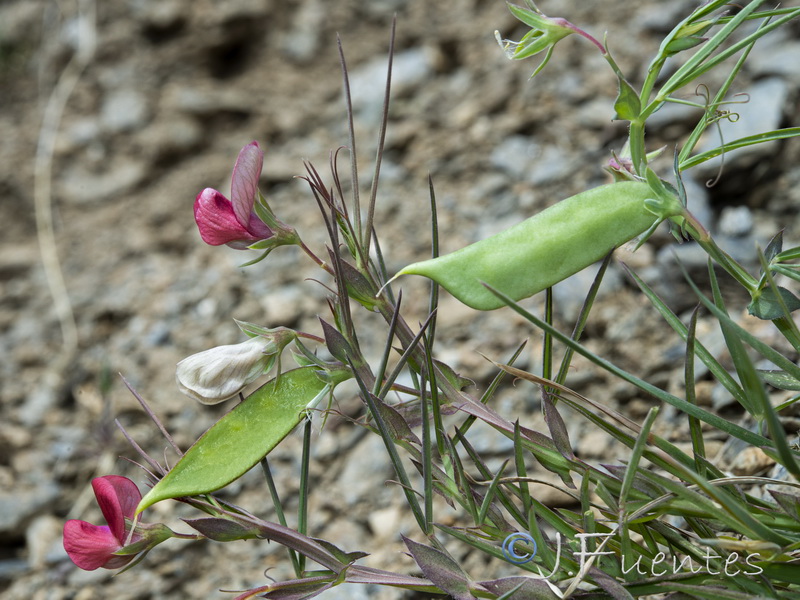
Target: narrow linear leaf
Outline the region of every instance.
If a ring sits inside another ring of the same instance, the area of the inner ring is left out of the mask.
[[[797,246],[784,251],[783,250],[774,258],[778,262],[784,262],[786,261],[800,259],[800,246]]]
[[[733,329],[724,321],[720,320],[719,324],[729,353],[735,369],[745,393],[745,402],[741,405],[760,423],[764,417],[763,409],[764,401],[760,402],[756,401],[764,394],[763,386],[755,371],[755,367],[747,354],[743,342]],[[711,260],[709,259],[708,268],[712,292],[712,296],[715,306],[728,317],[727,309],[724,304],[716,275]]]
[[[778,389],[794,391],[800,391],[800,380],[785,371],[779,370],[767,370],[759,369],[758,372],[762,380],[768,384]]]
[[[724,153],[728,153],[737,149],[771,141],[785,139],[800,135],[800,128],[796,127],[772,131],[745,137],[726,143],[718,147],[708,151],[700,153],[680,163],[680,171],[684,171],[703,163]]]
[[[610,373],[648,393],[674,406],[680,410],[753,445],[769,446],[769,441],[765,438],[712,413],[664,391],[649,383],[639,378],[634,376],[592,352],[521,307],[509,297],[487,285],[487,289],[524,318],[540,329],[548,331],[559,341],[576,352]]]
[[[255,465],[300,423],[307,407],[326,391],[326,384],[317,376],[315,367],[305,367],[286,372],[261,387],[226,414],[197,440],[178,462],[143,498],[137,508],[137,514],[160,500],[208,493],[221,488],[235,480]]]

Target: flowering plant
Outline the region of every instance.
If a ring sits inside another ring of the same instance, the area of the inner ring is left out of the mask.
[[[800,301],[788,285],[800,280],[800,248],[784,249],[780,233],[758,257],[762,270],[755,276],[721,248],[692,212],[682,177],[687,170],[729,150],[799,135],[798,128],[766,132],[696,153],[699,135],[715,122],[715,114],[744,60],[739,61],[675,158],[671,173],[657,173],[644,134],[648,119],[685,86],[800,13],[800,8],[757,11],[762,1],[754,0],[733,15],[723,12],[724,0],[712,0],[689,14],[666,37],[637,91],[604,45],[566,20],[547,18],[535,9],[512,8],[512,14],[532,29],[509,55],[516,60],[546,51],[540,71],[559,39],[576,32],[600,51],[619,87],[613,113],[629,124],[628,140],[606,164],[616,182],[578,194],[502,233],[445,256],[438,256],[437,208],[432,184],[433,258],[399,270],[431,278],[430,313],[418,328],[406,321],[374,227],[383,133],[368,205],[361,206],[353,122],[349,119],[351,177],[349,197],[339,176],[337,152],[331,160],[332,185],[309,163],[304,177],[330,240],[324,254],[312,251],[293,228],[279,221],[258,190],[263,154],[255,141],[243,148],[234,167],[230,200],[209,187],[196,196],[195,217],[201,236],[208,244],[263,250],[262,259],[279,245],[296,245],[324,272],[331,316],[313,333],[239,323],[249,341],[199,352],[178,364],[177,381],[183,393],[208,405],[239,394],[243,398],[184,453],[148,408],[179,458],[170,468],[140,451],[153,487],[143,496],[121,480],[109,479],[95,488],[108,528],[70,521],[65,528],[65,547],[80,568],[120,567],[153,541],[132,519],[164,499],[185,502],[208,516],[185,521],[203,537],[220,542],[264,537],[288,548],[296,579],[255,586],[238,597],[309,598],[344,582],[385,585],[460,598],[640,597],[657,594],[734,598],[749,595],[790,598],[800,591],[793,565],[800,547],[799,497],[780,488],[758,496],[750,488],[765,481],[728,476],[705,451],[704,432],[710,429],[766,453],[787,476],[767,483],[799,488],[800,458],[779,417],[780,410],[798,401],[796,396],[775,407],[766,387],[800,390],[800,370],[790,357],[745,330],[728,313],[715,269],[709,269],[710,299],[690,280],[699,301],[722,328],[734,375],[697,340],[697,311],[685,323],[634,272],[631,279],[686,345],[685,390],[668,392],[597,355],[580,340],[614,248],[637,236],[641,245],[665,221],[676,238],[694,240],[714,264],[733,278],[750,296],[749,313],[774,324],[793,354],[800,354],[800,333],[792,315]],[[380,436],[401,494],[424,542],[401,538],[421,575],[395,573],[356,564],[364,555],[308,536],[310,417],[348,379],[358,391],[363,409],[354,424]],[[494,362],[497,376],[480,396],[470,392],[473,382],[434,355],[439,284],[466,304],[481,311],[509,307],[543,335],[541,371],[535,374],[514,366],[524,344],[507,360]],[[656,433],[657,406],[639,423],[602,400],[585,397],[566,386],[573,356],[578,355],[685,416],[691,432],[690,444],[682,447]],[[269,453],[301,423],[304,437],[296,527],[290,527],[269,466]],[[569,335],[554,327],[552,285],[606,256]],[[258,464],[262,467],[279,522],[270,522],[212,495]],[[598,465],[575,453],[562,412],[566,406],[627,450],[623,461]],[[545,426],[537,431],[490,404],[507,374],[538,386]],[[730,421],[698,404],[695,386],[695,356],[747,414],[753,427]],[[515,569],[495,578],[472,577],[452,554],[455,544],[462,544]],[[384,350],[378,360],[367,360],[360,343],[359,306],[378,314],[386,323]],[[506,436],[513,449],[498,469],[469,440],[476,421]],[[537,500],[538,472],[557,476],[580,510],[557,510]],[[539,291],[545,294],[545,316],[540,318],[519,303]],[[244,398],[244,390],[277,364],[275,376]],[[442,520],[434,498],[442,497],[458,514]],[[681,67],[667,72],[666,60],[680,53],[690,53]],[[754,19],[762,25],[737,42],[733,34]],[[746,346],[777,367],[758,370]],[[297,368],[281,370],[280,358],[289,347]],[[562,348],[561,365],[556,369],[556,344]],[[706,568],[695,569],[690,561],[702,559]],[[674,568],[663,569],[669,551]],[[381,131],[387,126],[388,96]],[[791,281],[779,286],[778,275]]]

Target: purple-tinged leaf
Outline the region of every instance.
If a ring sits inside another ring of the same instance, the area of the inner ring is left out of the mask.
[[[441,374],[445,376],[453,387],[458,390],[461,391],[468,387],[476,385],[473,380],[463,376],[455,371],[452,367],[438,360],[434,359],[434,363],[439,367]]]
[[[475,596],[470,592],[469,579],[467,575],[455,561],[441,551],[419,543],[402,536],[403,540],[415,561],[427,578],[435,585],[452,596],[456,600],[474,600]]]
[[[321,539],[313,539],[315,541],[332,555],[340,562],[344,565],[349,565],[360,559],[368,555],[368,553],[357,551],[348,553],[343,551],[333,544]]]
[[[546,389],[542,388],[542,397],[544,417],[554,443],[559,452],[566,458],[570,460],[574,460],[575,456],[572,449],[567,429],[565,424],[561,416],[558,412],[552,400],[551,396]]]
[[[624,586],[611,576],[605,573],[596,567],[593,567],[588,570],[589,575],[595,582],[601,588],[610,595],[613,600],[634,600],[634,597],[628,592]]]
[[[335,580],[330,576],[321,576],[281,582],[259,588],[262,598],[268,598],[274,600],[306,600],[315,597],[334,586]],[[246,596],[243,598],[250,598],[253,596]]]
[[[400,574],[360,565],[353,565],[346,571],[346,581],[350,583],[372,584],[379,585],[399,587],[407,589],[419,589],[431,586],[431,582],[421,578],[409,575]]]
[[[261,533],[257,526],[249,526],[239,522],[235,522],[228,519],[211,517],[212,518],[190,519],[182,519],[185,523],[207,538],[219,542],[226,542],[240,540],[257,538]]]
[[[342,334],[333,326],[320,318],[321,323],[327,349],[333,357],[345,364],[354,356],[351,346]]]
[[[479,584],[490,592],[499,596],[513,591],[512,600],[558,600],[559,597],[552,591],[546,581],[539,579],[535,579],[528,577],[509,577],[493,580],[480,582]]]
[[[378,398],[373,396],[379,411],[387,426],[393,441],[403,444],[405,442],[420,447],[421,442],[402,415],[393,407],[385,403]]]

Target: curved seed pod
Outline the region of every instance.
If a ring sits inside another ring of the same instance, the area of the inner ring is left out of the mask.
[[[160,500],[208,493],[221,488],[235,480],[255,465],[304,419],[305,410],[327,394],[332,387],[318,376],[318,367],[303,367],[286,372],[260,387],[207,430],[172,468],[141,500],[136,510],[137,514]]]
[[[498,234],[446,255],[412,264],[402,269],[396,276],[408,274],[423,275],[435,281],[466,305],[479,310],[492,310],[504,306],[503,302],[481,284],[486,283],[515,300],[526,298],[559,282],[605,256],[608,252],[648,230],[660,218],[645,208],[645,201],[656,196],[646,183],[628,181],[609,184],[583,192],[557,203],[528,219]]]

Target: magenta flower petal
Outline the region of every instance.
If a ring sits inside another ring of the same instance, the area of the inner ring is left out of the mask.
[[[264,155],[257,142],[253,141],[242,149],[239,154],[233,170],[231,189],[231,201],[234,213],[239,224],[244,228],[250,229],[251,215],[258,190],[258,184],[263,165]]]
[[[265,223],[261,221],[254,211],[253,213],[251,213],[247,231],[258,240],[266,239],[273,236],[273,232]]]
[[[125,518],[133,519],[137,505],[141,501],[142,496],[136,484],[127,478],[115,475],[110,475],[92,479],[92,486],[99,506],[109,526],[111,532],[121,546],[125,544],[126,530]]]
[[[237,248],[245,248],[250,244],[263,238],[253,234],[240,224],[234,212],[231,202],[219,192],[211,188],[206,188],[197,196],[194,206],[194,214],[201,237],[205,243],[216,246],[224,244],[229,244]]]
[[[136,509],[142,498],[141,493],[134,482],[122,476],[111,475],[93,479],[92,484],[98,504],[108,525],[97,526],[81,520],[72,519],[65,523],[63,533],[63,545],[70,559],[80,568],[86,570],[94,570],[98,568],[117,569],[130,563],[138,554],[151,548],[172,536],[173,532],[163,525],[134,526]],[[123,551],[121,555],[114,554]]]
[[[81,520],[72,519],[65,523],[63,535],[64,547],[71,560],[80,568],[86,570],[94,570],[100,567],[117,568],[127,564],[134,556],[116,556],[112,555],[123,546],[108,526],[96,526]]]

